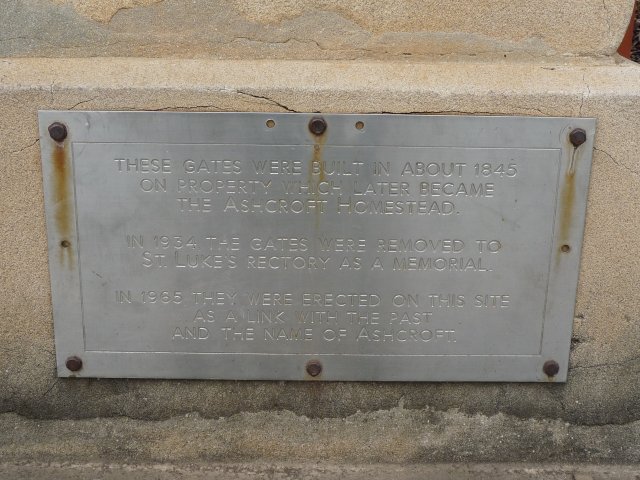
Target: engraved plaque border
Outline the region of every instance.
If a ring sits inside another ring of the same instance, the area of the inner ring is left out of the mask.
[[[75,186],[72,168],[61,168],[64,156],[72,163],[72,143],[240,144],[277,145],[314,145],[307,126],[314,114],[215,112],[117,112],[39,111],[39,121],[58,376],[66,377],[184,378],[258,380],[439,381],[564,382],[567,377],[569,353],[596,123],[595,119],[555,117],[342,114],[322,114],[329,124],[326,144],[336,146],[420,146],[497,148],[556,149],[561,152],[561,172],[573,167],[571,201],[562,197],[563,184],[558,185],[550,263],[555,262],[557,268],[550,268],[547,300],[539,355],[410,355],[219,353],[190,353],[85,351],[81,277],[79,263]],[[66,124],[69,134],[64,148],[51,139],[47,127],[55,121]],[[576,150],[569,141],[569,131],[582,127],[587,133],[587,142]],[[314,379],[305,372],[305,363],[312,359],[321,359],[323,366],[322,374]],[[552,358],[560,364],[560,372],[552,380],[543,373],[543,364]],[[74,355],[82,357],[83,368],[74,374],[65,367],[66,358]],[[367,125],[365,132],[358,132],[352,125],[361,120]],[[272,118],[279,127],[271,130],[264,123]],[[571,254],[560,254],[563,244],[571,245]],[[72,240],[65,246],[60,245],[67,239]]]

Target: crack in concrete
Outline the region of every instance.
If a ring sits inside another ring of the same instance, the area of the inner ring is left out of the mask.
[[[210,109],[212,108],[217,110],[215,111],[220,111],[225,112],[230,110],[211,104],[206,104],[204,105],[180,106],[172,106],[164,107],[153,109],[147,109],[147,111],[176,111],[178,112],[182,110],[206,109]]]
[[[87,100],[81,101],[75,104],[71,107],[70,106],[70,110],[73,110],[80,105],[93,101],[99,98],[99,96],[97,96]]]
[[[165,0],[120,0],[116,2],[105,2],[101,0],[55,0],[55,3],[62,4],[69,4],[74,9],[75,13],[89,20],[103,24],[108,24],[118,12],[125,10],[149,7],[162,2]]]
[[[251,92],[240,90],[234,90],[238,94],[248,96],[256,99],[260,99],[265,100],[270,103],[279,107],[289,112],[298,113],[299,112],[269,97],[250,93]]]
[[[393,114],[414,115],[445,115],[449,114],[458,115],[476,115],[499,116],[504,115],[504,113],[500,113],[484,111],[469,111],[447,110],[441,110],[439,111],[414,111],[404,112],[398,111],[394,112],[386,111],[378,111],[364,112],[366,113],[395,115]]]
[[[578,116],[582,116],[583,107],[585,102],[585,101],[589,99],[591,95],[591,91],[590,87],[586,81],[586,72],[583,72],[583,74],[582,79],[584,84],[587,91],[582,93],[581,104],[580,106]]]
[[[609,158],[614,164],[626,170],[635,175],[640,176],[640,172],[635,170],[628,166],[616,160],[612,155],[605,151],[599,148],[594,147],[594,150],[603,154]]]
[[[312,44],[316,46],[319,50],[324,51],[330,50],[335,52],[346,51],[351,51],[344,49],[329,49],[322,47],[318,41],[312,39],[308,40],[302,40],[295,37],[292,37],[282,41],[276,41],[274,40],[270,41],[262,40],[254,38],[242,36],[235,36],[232,40],[225,42],[221,42],[224,44],[228,44],[233,43],[237,41],[244,40],[250,42],[259,43],[269,45],[281,45],[286,44],[292,42],[297,42],[301,44]],[[357,50],[367,50],[365,49],[354,49]]]
[[[548,116],[548,113],[533,107],[522,107],[509,105],[509,109],[510,113],[491,111],[462,111],[456,110],[424,111],[412,111],[406,112],[398,111],[394,112],[384,111],[373,111],[365,112],[363,113],[384,114],[395,114],[418,115],[445,115],[449,114],[458,115],[475,115],[498,116],[502,116],[511,114],[515,114],[512,110],[519,110],[516,113],[530,113],[534,112],[544,116]]]
[[[8,152],[11,154],[15,154],[20,153],[34,146],[39,143],[39,138],[35,140],[35,141],[28,145],[20,149],[13,151]]]
[[[626,366],[631,364],[640,363],[640,355],[638,356],[632,357],[624,361],[587,365],[580,365],[570,366],[568,370],[587,369],[600,368],[613,367],[617,367]]]
[[[534,107],[522,107],[518,105],[509,104],[509,105],[511,109],[521,111],[518,113],[524,112],[526,113],[535,112],[543,116],[547,116],[550,115],[546,112]]]
[[[134,9],[142,7],[147,7],[158,4],[159,3],[161,3],[165,0],[151,0],[151,3],[147,4],[144,3],[140,4],[125,5],[117,8],[111,15],[105,23],[110,23],[113,18],[118,13],[123,10],[127,10]]]
[[[42,394],[41,398],[42,398],[46,397],[53,388],[59,383],[60,379],[61,378],[56,378],[56,379],[48,389]]]

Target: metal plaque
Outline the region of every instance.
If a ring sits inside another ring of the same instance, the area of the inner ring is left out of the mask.
[[[566,376],[595,128],[595,119],[518,117],[222,113],[42,111],[39,116],[58,374],[62,376],[233,379],[425,381],[566,381]]]

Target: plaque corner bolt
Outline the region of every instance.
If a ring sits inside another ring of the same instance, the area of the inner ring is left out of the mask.
[[[82,360],[78,357],[76,356],[72,356],[68,358],[67,357],[65,364],[66,368],[72,372],[76,372],[82,369],[83,364]]]
[[[569,135],[570,141],[575,148],[577,148],[586,142],[587,138],[587,134],[585,130],[581,128],[576,128],[571,131]]]
[[[311,360],[307,362],[306,367],[306,372],[312,377],[317,377],[322,371],[322,365],[320,361],[318,360]]]
[[[548,377],[552,377],[556,376],[559,372],[560,368],[559,364],[554,360],[549,360],[544,363],[543,367],[543,371]]]
[[[48,131],[50,136],[53,140],[57,142],[61,142],[65,140],[68,134],[67,128],[63,123],[59,122],[54,122],[48,126]]]

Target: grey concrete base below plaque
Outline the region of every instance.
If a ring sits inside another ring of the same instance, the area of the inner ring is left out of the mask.
[[[557,420],[520,419],[510,415],[468,415],[454,410],[443,412],[432,409],[411,410],[398,407],[388,410],[350,415],[343,418],[309,418],[286,411],[245,413],[210,420],[195,413],[157,421],[134,420],[126,418],[71,420],[29,420],[13,414],[0,415],[0,457],[5,462],[72,462],[80,459],[84,462],[140,464],[167,463],[202,466],[219,461],[233,462],[262,460],[351,465],[378,463],[396,465],[483,462],[575,462],[584,465],[602,462],[639,463],[640,455],[637,439],[640,434],[640,422],[621,425],[578,426]]]
[[[576,464],[503,464],[429,465],[407,466],[385,465],[361,465],[341,466],[328,464],[264,463],[243,463],[182,467],[161,464],[147,465],[61,464],[0,464],[0,477],[15,480],[82,480],[89,478],[96,480],[174,480],[185,478],[192,480],[252,480],[259,478],[275,476],[282,480],[300,480],[304,479],[327,480],[338,478],[345,480],[366,480],[373,478],[384,480],[452,480],[637,480],[637,467],[624,465],[608,466]]]

